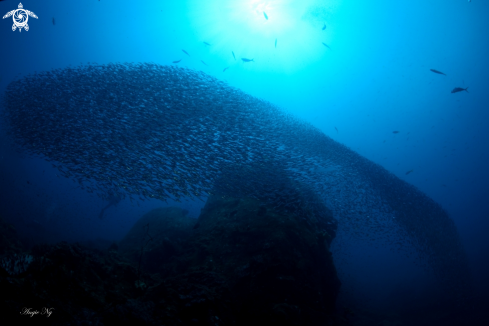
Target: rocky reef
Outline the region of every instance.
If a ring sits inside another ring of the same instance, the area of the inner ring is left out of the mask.
[[[317,229],[295,215],[279,213],[255,199],[214,196],[209,198],[198,219],[192,219],[180,208],[170,207],[153,210],[139,220],[122,241],[102,251],[64,242],[53,245],[39,245],[22,252],[14,238],[16,254],[34,257],[23,273],[11,275],[0,268],[0,282],[3,316],[19,322],[35,318],[38,325],[245,325],[253,324],[268,325],[314,325],[337,324],[334,306],[340,286],[329,249],[332,238],[327,231]]]

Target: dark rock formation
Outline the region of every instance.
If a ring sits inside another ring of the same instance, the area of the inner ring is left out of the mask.
[[[178,300],[183,303],[179,315],[182,320],[196,320],[200,323],[211,324],[215,316],[237,325],[247,325],[259,323],[270,325],[323,325],[331,316],[340,285],[328,247],[331,239],[328,233],[312,228],[292,214],[278,214],[273,210],[253,199],[220,198],[215,196],[209,199],[200,216],[193,235],[189,238],[182,253],[161,272],[168,276],[165,282],[149,291],[148,296],[155,299],[168,294],[168,287],[178,291]]]
[[[5,222],[0,216],[0,257],[13,254],[18,253],[22,250],[22,245],[18,238],[16,229],[12,224]]]
[[[161,269],[161,265],[166,263],[179,251],[183,241],[188,239],[197,220],[187,216],[188,212],[177,207],[167,207],[153,210],[142,217],[131,229],[119,244],[119,252],[129,260],[134,263],[138,264],[140,268],[148,272],[154,272]]]
[[[1,315],[19,324],[30,318],[36,318],[36,324],[63,325],[306,325],[323,325],[334,321],[334,305],[340,286],[329,250],[331,235],[293,214],[279,213],[255,199],[213,196],[209,199],[198,220],[190,219],[181,209],[173,207],[154,210],[144,216],[118,245],[113,244],[105,251],[90,249],[77,244],[38,245],[31,250],[33,261],[24,273],[16,275],[0,274]],[[38,313],[32,317],[21,313],[25,307]]]

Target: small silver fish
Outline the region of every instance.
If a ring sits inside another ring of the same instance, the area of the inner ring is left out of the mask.
[[[234,52],[232,50],[232,54],[235,61],[236,59]]]
[[[224,72],[228,69],[230,68],[228,67],[227,67],[223,69],[223,73]]]
[[[183,49],[182,48],[182,53],[183,51],[186,55],[190,56],[188,52]]]
[[[175,64],[180,62],[182,59],[178,60],[173,61],[174,64],[175,62]]]
[[[268,17],[266,13],[264,12],[263,11],[264,16],[266,19],[267,21],[268,19]]]
[[[329,49],[332,49],[325,43],[323,42],[321,43]]]
[[[240,59],[244,62],[254,62],[254,59],[242,58]]]
[[[211,46],[212,45],[207,42],[202,42],[207,46]]]
[[[326,24],[324,24],[322,28],[322,30],[325,30],[326,28]]]
[[[201,61],[204,65],[208,66],[202,59]]]

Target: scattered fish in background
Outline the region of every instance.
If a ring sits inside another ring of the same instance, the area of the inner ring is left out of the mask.
[[[240,59],[244,62],[254,62],[254,59],[242,58]]]
[[[463,88],[458,87],[454,88],[451,92],[451,93],[455,93],[463,91],[465,91],[469,93],[467,89],[469,88],[467,87],[468,88]]]
[[[202,59],[201,61],[204,65],[208,66]]]
[[[54,16],[52,19],[52,24],[55,25],[56,25]]]
[[[398,131],[393,131],[394,134],[398,134],[400,132]]]
[[[180,62],[182,59],[178,60],[176,60],[171,63],[174,63],[175,64]]]
[[[189,56],[190,56],[188,52],[183,49],[182,48],[182,52]]]
[[[323,45],[327,47],[327,48],[331,50],[331,49],[326,43],[322,42]]]
[[[326,28],[326,24],[324,24],[322,28],[322,30],[325,30]]]
[[[224,72],[228,69],[230,68],[228,67],[227,67],[223,69],[223,73]]]
[[[234,52],[232,50],[232,54],[235,61],[236,59]]]
[[[433,69],[431,69],[429,70],[437,74],[445,75],[446,77],[446,74],[437,70]]]
[[[408,171],[405,173],[407,175],[413,172],[415,170],[412,169]]]
[[[266,13],[264,12],[263,11],[264,16],[266,19],[267,21],[268,19],[268,17]]]
[[[277,38],[275,41],[275,49],[277,46]]]
[[[207,46],[211,46],[212,45],[207,42],[202,42]]]
[[[336,128],[338,127],[334,127],[337,132],[338,133],[339,133],[338,129]]]

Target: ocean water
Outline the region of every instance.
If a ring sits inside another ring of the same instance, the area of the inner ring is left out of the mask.
[[[0,21],[0,93],[4,94],[9,83],[30,74],[86,64],[133,63],[149,62],[201,71],[257,98],[267,101],[316,128],[329,138],[345,146],[416,188],[440,205],[454,223],[467,258],[471,291],[455,299],[447,299],[438,279],[427,270],[415,249],[395,246],[380,229],[370,229],[366,216],[344,217],[350,223],[339,221],[338,234],[332,245],[333,256],[342,286],[337,305],[354,325],[410,325],[485,324],[484,306],[488,304],[489,244],[489,97],[489,61],[489,2],[476,0],[390,1],[307,0],[303,1],[208,0],[131,2],[104,0],[79,2],[53,1],[22,1],[23,8],[38,16],[28,18],[29,30],[12,30],[12,16]],[[63,177],[51,162],[16,151],[2,129],[0,140],[0,215],[14,225],[28,243],[67,241],[119,241],[139,218],[149,210],[166,205],[178,205],[188,210],[190,216],[197,218],[204,202],[185,197],[181,203],[170,200],[166,204],[159,200],[114,200],[114,204],[82,189],[72,179]],[[1,16],[19,7],[17,1],[0,1]],[[404,234],[398,241],[405,244],[410,235]],[[416,230],[426,227],[420,218]],[[104,219],[97,218],[104,207]],[[468,91],[453,92],[458,87]]]

